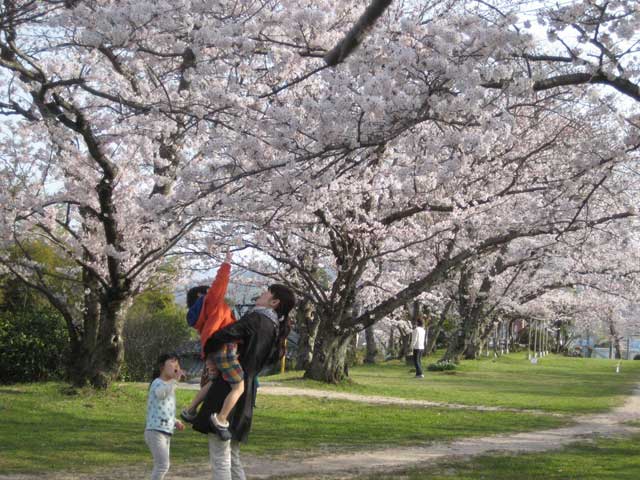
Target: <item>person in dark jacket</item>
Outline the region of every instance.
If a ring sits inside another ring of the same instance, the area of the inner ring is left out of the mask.
[[[238,342],[238,354],[244,374],[244,392],[236,404],[230,418],[231,442],[224,442],[215,435],[211,427],[211,415],[220,409],[230,389],[229,385],[222,377],[218,378],[209,390],[193,423],[193,429],[209,436],[209,449],[214,478],[224,480],[237,479],[243,479],[244,475],[239,460],[239,442],[246,442],[251,428],[255,392],[254,385],[257,375],[265,366],[281,359],[285,353],[285,342],[290,330],[289,313],[295,305],[295,296],[287,286],[273,283],[256,301],[255,307],[236,322],[218,331],[207,340],[204,347],[205,354],[216,351],[223,343]]]

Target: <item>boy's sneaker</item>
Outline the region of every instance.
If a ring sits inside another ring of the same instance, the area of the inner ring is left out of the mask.
[[[222,441],[227,441],[231,440],[232,436],[229,430],[229,423],[223,424],[218,420],[216,412],[210,416],[209,424],[211,428],[217,435]]]
[[[425,378],[424,375],[425,374],[420,374],[422,375],[416,375],[415,379],[416,378]]]
[[[186,408],[182,410],[180,414],[180,418],[186,422],[192,424],[195,419],[197,416],[197,412],[192,412]]]

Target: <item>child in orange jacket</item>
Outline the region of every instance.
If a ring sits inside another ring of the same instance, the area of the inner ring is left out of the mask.
[[[226,343],[218,350],[205,358],[205,364],[209,374],[209,380],[202,387],[188,408],[184,409],[181,414],[182,419],[191,423],[196,415],[198,405],[203,401],[214,380],[220,375],[230,385],[231,389],[225,400],[220,412],[212,415],[212,426],[223,441],[231,438],[228,429],[228,416],[238,400],[244,392],[244,372],[239,362],[236,343]],[[204,356],[204,345],[213,334],[236,321],[232,311],[225,301],[225,296],[229,283],[231,267],[231,255],[228,250],[224,262],[220,267],[213,282],[206,293],[198,319],[194,326],[199,333]]]

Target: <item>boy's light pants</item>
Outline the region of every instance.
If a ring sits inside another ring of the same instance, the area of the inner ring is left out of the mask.
[[[212,471],[212,480],[244,480],[246,479],[242,465],[240,461],[240,452],[239,443],[235,441],[222,441],[214,434],[208,434],[210,460]]]
[[[170,444],[171,436],[154,430],[145,430],[144,436],[147,444],[152,454],[153,460],[153,468],[151,480],[163,480],[170,467]]]

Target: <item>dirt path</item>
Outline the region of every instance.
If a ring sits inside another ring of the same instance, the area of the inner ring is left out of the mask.
[[[389,397],[373,395],[365,395],[343,392],[287,387],[277,383],[262,384],[260,387],[260,395],[289,396],[302,396],[325,399],[340,400],[373,404],[419,407],[435,407],[451,409],[499,412],[510,412],[534,414],[542,414],[550,416],[566,417],[569,415],[556,413],[546,412],[542,410],[511,408],[507,407],[476,405],[470,405],[410,399],[398,397]],[[179,388],[192,390],[196,390],[200,387],[194,384],[182,383]]]
[[[626,422],[640,419],[640,386],[627,400],[623,406],[603,414],[576,417],[574,425],[562,428],[503,436],[476,437],[445,443],[435,443],[421,446],[375,449],[342,453],[332,452],[314,456],[290,455],[274,459],[243,455],[245,470],[250,479],[284,478],[348,478],[354,475],[396,470],[419,465],[425,465],[446,458],[465,458],[491,452],[518,453],[556,450],[571,443],[593,439],[595,435],[608,436],[617,436],[640,432],[640,428],[628,426]],[[102,480],[120,478],[131,480],[147,478],[149,471],[134,467],[126,470],[118,469],[87,475],[74,475],[64,474],[29,476],[22,475],[0,476],[0,480]],[[185,467],[174,466],[165,480],[191,480],[212,478],[208,465],[204,464]],[[379,400],[385,397],[367,397],[336,392],[315,392],[304,390],[308,395],[325,397],[361,401],[365,398]],[[298,389],[287,389],[271,387],[261,387],[262,394],[298,395]],[[391,398],[377,403],[390,403]],[[417,405],[412,402],[403,404]]]
[[[342,392],[286,387],[276,384],[270,384],[260,387],[260,395],[304,396],[326,399],[342,400],[375,404],[407,406],[416,407],[438,407],[452,409],[456,409],[480,411],[494,411],[540,414],[563,417],[568,415],[545,412],[541,410],[527,409],[521,409],[493,406],[471,405],[438,402],[432,401],[408,399],[397,397],[388,397],[372,395],[364,395]]]

